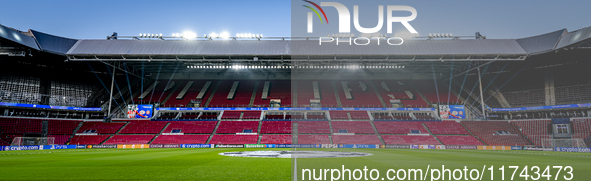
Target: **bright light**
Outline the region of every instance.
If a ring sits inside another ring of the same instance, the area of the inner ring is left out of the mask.
[[[224,32],[220,34],[220,37],[224,39],[228,39],[230,37],[229,33],[225,32]]]
[[[193,32],[188,31],[184,31],[186,32],[183,32],[183,38],[190,39],[197,38],[197,34]]]

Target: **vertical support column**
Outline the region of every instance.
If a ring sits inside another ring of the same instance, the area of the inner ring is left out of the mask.
[[[480,97],[481,107],[482,113],[484,118],[486,119],[485,107],[483,106],[485,106],[483,98],[484,97],[482,87],[482,82],[481,78],[480,67],[478,67],[478,77],[479,81]]]
[[[545,105],[549,106],[550,105],[556,105],[555,96],[555,88],[554,84],[553,71],[551,70],[547,70],[545,73],[545,97]]]
[[[41,101],[37,104],[48,105],[49,105],[49,101],[51,92],[51,79],[49,78],[41,78],[40,81],[39,93],[41,94]]]
[[[111,109],[113,97],[113,91],[114,81],[115,73],[116,69],[115,68],[111,69],[113,70],[112,75],[112,80],[110,90],[110,97],[109,102],[108,113],[108,117],[111,117]]]

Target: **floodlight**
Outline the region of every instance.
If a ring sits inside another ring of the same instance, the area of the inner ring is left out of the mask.
[[[228,39],[230,37],[229,33],[225,32],[224,32],[220,34],[220,37],[224,39]]]

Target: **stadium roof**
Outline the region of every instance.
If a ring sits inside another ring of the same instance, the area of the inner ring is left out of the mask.
[[[444,60],[448,61],[477,60],[522,60],[528,56],[547,52],[563,48],[586,46],[591,38],[591,27],[582,29],[569,33],[564,29],[537,36],[519,39],[491,39],[431,40],[405,40],[403,45],[387,45],[383,39],[381,45],[372,42],[368,45],[350,45],[344,44],[337,45],[333,42],[319,45],[317,40],[229,40],[137,40],[133,39],[87,40],[77,40],[60,37],[32,30],[28,32],[22,32],[0,25],[0,41],[14,43],[23,47],[67,56],[69,60],[91,61],[95,60],[106,61],[154,61],[163,60],[170,61],[179,60],[190,61],[195,60],[199,61],[208,60],[220,61],[227,60],[282,60],[295,61],[302,60],[306,61],[315,60],[352,60],[407,61],[431,61]]]
[[[19,45],[37,50],[40,50],[35,40],[30,36],[28,36],[14,29],[6,27],[7,26],[0,25],[0,38],[4,40],[8,40],[8,42],[11,42]]]

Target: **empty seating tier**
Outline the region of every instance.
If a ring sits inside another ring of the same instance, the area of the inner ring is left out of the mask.
[[[150,144],[206,144],[208,137],[209,139],[209,135],[160,135]]]
[[[333,132],[336,133],[366,133],[375,134],[375,132],[372,127],[369,121],[332,121]]]
[[[221,121],[216,133],[248,133],[250,132],[255,133],[258,131],[258,127],[259,123],[258,121]]]
[[[298,125],[298,133],[331,133],[328,121],[292,121],[293,123],[297,123]]]
[[[170,133],[174,131],[176,132],[185,133],[212,133],[215,128],[217,121],[171,121],[167,128],[165,129],[163,133]]]
[[[548,132],[548,126],[551,121],[552,120],[530,120],[526,121],[513,121],[511,122],[517,126],[517,127],[521,129],[521,132],[525,135],[533,142],[535,146],[542,146],[542,139],[550,139],[551,137]]]
[[[380,134],[407,134],[412,132],[410,131],[419,131],[416,133],[420,133],[425,134],[429,132],[423,127],[422,122],[406,121],[374,121],[374,123],[377,129]]]
[[[381,143],[376,135],[333,135],[332,137],[334,145],[335,144],[381,144]]]
[[[348,120],[349,118],[349,117],[346,111],[329,111],[330,116],[332,120]]]
[[[70,142],[71,145],[97,145],[109,137],[109,135],[82,135],[80,136],[74,136]]]
[[[469,134],[469,132],[463,128],[460,124],[454,121],[445,121],[441,122],[425,122],[425,124],[432,133],[433,134]]]
[[[261,140],[261,144],[291,144],[292,142],[292,136],[290,135],[262,135]]]
[[[211,144],[256,144],[258,139],[258,135],[214,135],[211,140],[210,143]]]
[[[448,145],[485,145],[472,136],[460,136],[442,135],[437,136],[437,137],[443,144]]]
[[[132,121],[126,125],[126,126],[119,132],[125,134],[146,133],[146,134],[151,133],[160,133],[164,127],[167,123],[168,122],[158,121]]]
[[[572,123],[573,123],[573,133],[577,134],[586,135],[588,136],[591,135],[591,119],[587,118],[588,119],[574,119]]]
[[[484,141],[489,145],[510,146],[519,146],[530,145],[526,139],[519,135],[519,131],[514,128],[509,122],[505,121],[462,121],[462,125],[463,124],[474,134]]]
[[[84,122],[80,129],[76,132],[79,133],[90,132],[94,133],[105,134],[113,134],[117,132],[125,123],[114,123],[94,122]]]
[[[146,144],[151,140],[152,140],[155,135],[115,135],[104,143],[105,144]]]
[[[260,119],[261,115],[261,111],[245,111],[243,114],[242,119]]]
[[[266,114],[265,119],[284,119],[284,115],[282,114],[278,115],[267,115]]]
[[[42,120],[24,119],[2,118],[0,120],[0,128],[2,128],[3,133],[41,133],[42,125]]]
[[[298,135],[298,144],[330,144],[330,140],[329,135],[300,135],[302,134]]]
[[[48,120],[48,134],[73,134],[74,130],[79,124],[81,121],[58,120],[57,120]]]
[[[291,121],[264,121],[262,122],[261,133],[265,134],[268,133],[291,133],[292,131]]]
[[[221,119],[240,119],[240,116],[242,112],[240,111],[224,111],[223,115],[222,115]]]
[[[369,120],[370,118],[367,112],[368,111],[350,111],[349,113],[351,117],[351,119],[358,120]]]
[[[435,138],[429,135],[381,135],[384,142],[388,145],[436,145],[440,144]]]
[[[71,135],[50,135],[47,137],[54,137],[54,144],[59,145],[65,145],[68,141],[70,139]]]

